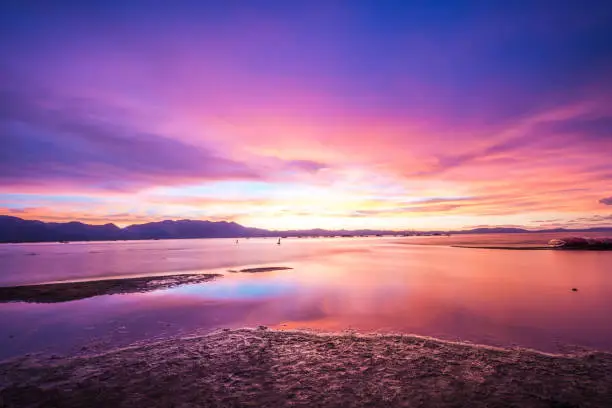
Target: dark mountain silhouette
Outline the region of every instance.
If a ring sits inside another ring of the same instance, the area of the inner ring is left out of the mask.
[[[269,231],[243,227],[237,223],[224,221],[218,222],[190,220],[165,221],[131,225],[124,228],[120,228],[113,224],[97,225],[91,225],[78,222],[56,223],[48,223],[32,220],[25,220],[17,217],[7,216],[0,216],[0,242],[38,242],[61,241],[120,240],[149,239],[211,238],[218,238],[264,236],[271,235]]]
[[[245,227],[234,222],[221,221],[217,222],[197,220],[171,220],[131,225],[124,228],[120,228],[111,223],[103,225],[92,225],[79,222],[51,223],[34,220],[26,220],[12,216],[0,215],[0,243],[19,242],[93,241],[116,240],[164,239],[209,238],[271,237],[288,236],[294,237],[309,236],[352,236],[375,235],[414,235],[418,233],[407,231],[372,230],[331,230],[319,229],[275,231]],[[565,233],[580,232],[612,232],[612,227],[598,227],[587,229],[553,229],[537,231],[526,230],[518,228],[501,228],[491,227],[460,231],[451,231],[452,234],[553,232]],[[419,232],[419,235],[446,234],[446,231]]]
[[[220,238],[247,237],[261,235],[266,235],[269,231],[245,227],[234,222],[229,222],[223,221],[217,222],[194,220],[180,220],[176,221],[166,220],[165,221],[131,225],[124,229],[125,235],[131,239],[159,239],[182,238]]]
[[[17,217],[7,216],[0,216],[0,242],[37,242],[60,241],[73,241],[104,240],[121,239],[123,232],[120,228],[113,224],[97,225],[91,225],[78,222],[56,223],[46,223],[41,221],[31,220],[25,220]]]
[[[477,233],[481,234],[492,233],[527,233],[532,231],[520,228],[510,227],[481,227],[463,231],[459,231],[455,232],[456,234],[465,233]]]
[[[548,232],[552,233],[561,232],[582,232],[586,231],[591,232],[608,232],[612,231],[612,227],[591,227],[593,228],[583,229],[568,229],[562,228],[548,229],[538,231],[540,232]]]

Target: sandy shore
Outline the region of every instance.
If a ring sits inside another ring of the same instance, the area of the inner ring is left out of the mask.
[[[66,282],[47,284],[4,287],[0,287],[0,302],[15,302],[20,301],[24,302],[47,303],[63,302],[87,298],[102,295],[144,292],[175,287],[180,285],[202,283],[223,275],[215,274],[174,274],[176,275],[155,276],[109,279],[74,282]]]
[[[155,343],[113,351],[98,355],[67,358],[24,358],[0,363],[0,407],[176,407],[283,406],[326,407],[334,406],[487,407],[609,407],[612,400],[612,354],[595,352],[576,355],[551,355],[523,349],[500,349],[448,342],[411,336],[387,335],[324,334],[272,331],[263,328],[219,331],[209,335]]]

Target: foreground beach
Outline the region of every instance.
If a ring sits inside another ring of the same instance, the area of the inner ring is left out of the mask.
[[[571,355],[552,355],[524,349],[503,349],[448,342],[427,338],[402,335],[359,335],[354,333],[326,334],[292,331],[273,331],[262,328],[255,329],[221,330],[208,335],[141,345],[88,356],[57,358],[24,357],[0,363],[0,407],[75,407],[266,406],[364,406],[485,407],[517,406],[524,407],[605,407],[612,399],[612,354],[593,352]]]

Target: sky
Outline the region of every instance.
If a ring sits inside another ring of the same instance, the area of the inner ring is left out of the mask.
[[[63,1],[5,0],[0,5],[0,213],[30,219],[125,225],[168,219],[232,220],[247,226],[274,229],[314,228],[457,229],[485,226],[521,226],[529,228],[612,226],[612,5],[605,1],[427,1],[363,0],[91,1]]]

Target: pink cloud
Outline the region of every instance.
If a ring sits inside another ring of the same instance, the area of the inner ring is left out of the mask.
[[[287,195],[296,191],[331,191],[327,196],[313,193],[306,206],[284,198],[232,200],[221,189],[213,200],[181,193],[178,197],[133,197],[140,205],[170,216],[166,208],[180,205],[195,210],[227,207],[227,213],[203,213],[210,217],[239,217],[258,222],[256,205],[270,207],[295,206],[294,216],[373,217],[404,219],[409,216],[505,216],[557,212],[573,217],[579,212],[590,218],[610,200],[605,196],[611,178],[609,129],[612,116],[606,68],[610,61],[597,60],[582,46],[568,62],[564,41],[593,27],[602,27],[603,17],[576,16],[563,10],[534,10],[534,18],[520,18],[512,25],[506,12],[461,23],[451,32],[422,34],[392,19],[376,39],[356,28],[368,23],[368,14],[355,19],[346,9],[327,4],[323,10],[301,10],[298,21],[248,8],[214,15],[196,14],[207,23],[201,25],[187,15],[178,20],[144,15],[132,24],[117,24],[104,18],[65,22],[42,36],[15,29],[14,37],[32,35],[35,40],[29,48],[7,43],[7,66],[13,70],[4,69],[0,92],[0,191],[50,194],[75,191],[117,197],[164,186],[197,186],[217,181],[239,181],[289,185]],[[547,55],[513,56],[511,43],[546,51]],[[73,36],[75,24],[83,35]],[[111,213],[98,209],[100,218]],[[52,206],[44,206],[52,217]]]

